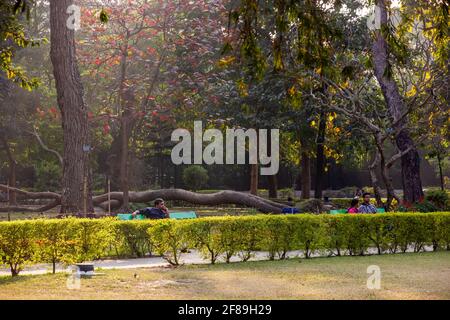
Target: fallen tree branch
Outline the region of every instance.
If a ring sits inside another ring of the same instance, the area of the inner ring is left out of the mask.
[[[51,192],[32,192],[26,191],[16,188],[11,187],[1,184],[0,185],[0,190],[5,192],[12,191],[19,195],[21,195],[25,198],[30,199],[50,199],[61,200],[61,195],[57,193]]]
[[[166,200],[177,200],[199,205],[213,205],[233,204],[256,208],[262,212],[271,213],[281,213],[282,209],[285,205],[277,202],[253,195],[248,193],[226,190],[209,194],[196,193],[182,189],[163,189],[159,190],[152,190],[137,192],[129,192],[129,202],[136,203],[144,203],[149,202],[157,198],[163,198]],[[0,191],[13,191],[27,199],[54,199],[53,202],[38,208],[34,208],[14,206],[0,208],[0,212],[41,212],[49,210],[61,204],[61,195],[53,192],[30,192],[0,184]],[[120,207],[123,201],[123,192],[111,192],[109,196],[111,207],[115,209]],[[108,208],[108,193],[93,197],[93,202],[94,206],[99,207],[105,210]]]
[[[47,211],[56,207],[61,204],[60,200],[56,200],[46,205],[36,208],[26,207],[16,206],[0,207],[0,212],[43,212]]]
[[[129,202],[139,203],[143,203],[151,201],[157,198],[163,198],[166,200],[178,200],[200,205],[210,205],[233,204],[241,205],[249,207],[253,207],[263,212],[281,213],[281,210],[285,205],[253,195],[241,192],[227,190],[209,194],[202,194],[189,191],[182,189],[163,189],[159,190],[151,190],[139,192],[129,192]],[[108,198],[108,194],[104,194],[93,198],[94,206],[107,205]],[[110,195],[110,199],[116,201],[112,204],[117,205],[117,203],[121,203],[123,199],[123,192],[112,192]]]

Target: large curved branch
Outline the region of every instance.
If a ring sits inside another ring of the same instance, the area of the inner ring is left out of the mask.
[[[63,164],[63,158],[59,152],[55,150],[50,148],[45,144],[35,128],[33,128],[33,131],[28,131],[28,133],[32,135],[36,138],[40,145],[44,150],[53,154],[57,157],[62,168]]]
[[[137,192],[129,192],[129,202],[142,203],[148,202],[157,198],[163,198],[167,200],[178,200],[200,205],[211,205],[234,204],[255,208],[263,212],[280,213],[284,205],[280,203],[250,194],[246,193],[228,190],[207,194],[196,193],[182,189],[163,189],[159,190],[152,190]],[[0,184],[0,190],[5,191],[9,190],[13,191],[27,199],[54,199],[53,202],[39,208],[19,207],[17,206],[0,208],[0,212],[41,212],[49,210],[57,206],[61,203],[61,195],[53,192],[30,192]],[[111,200],[111,207],[115,207],[123,202],[123,192],[111,192],[108,199],[108,194],[99,195],[93,198],[94,205],[103,209],[107,208],[108,200]]]
[[[280,213],[284,205],[279,203],[249,194],[241,192],[231,191],[227,190],[209,194],[202,194],[189,191],[182,189],[163,189],[159,190],[151,190],[139,192],[129,192],[129,202],[142,203],[148,202],[157,198],[163,198],[166,200],[180,200],[195,204],[204,205],[236,204],[256,208],[263,212],[267,212]],[[99,206],[108,201],[108,194],[104,194],[93,198],[94,205]],[[122,202],[123,196],[123,192],[112,192],[110,195],[110,199]]]
[[[12,191],[19,195],[23,195],[25,198],[30,199],[50,199],[61,200],[61,195],[53,192],[30,192],[19,189],[6,186],[7,185],[0,184],[0,190],[5,192]]]
[[[56,207],[61,204],[60,200],[56,200],[48,204],[37,208],[25,207],[16,206],[0,207],[0,212],[43,212],[47,211]]]

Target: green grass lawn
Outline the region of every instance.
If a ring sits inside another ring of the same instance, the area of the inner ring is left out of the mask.
[[[176,268],[158,268],[115,270],[99,270],[103,275],[81,280],[81,288],[68,290],[66,284],[67,276],[63,274],[34,276],[0,277],[0,299],[450,299],[450,252],[422,253],[356,257],[343,257],[304,259],[293,259],[282,261],[267,261],[210,265],[193,265]],[[368,265],[378,265],[381,270],[381,289],[373,290],[367,289],[367,269]]]

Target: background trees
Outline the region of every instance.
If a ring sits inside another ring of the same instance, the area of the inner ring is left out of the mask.
[[[423,185],[438,184],[444,187],[448,154],[448,34],[446,27],[448,7],[440,1],[400,1],[401,20],[394,20],[394,7],[386,1],[377,1],[382,13],[380,28],[373,32],[366,28],[370,5],[364,1],[263,1],[243,0],[238,2],[197,0],[188,2],[143,0],[110,3],[88,0],[75,1],[81,8],[81,28],[75,32],[64,27],[68,16],[64,9],[73,2],[11,1],[2,3],[0,19],[7,22],[1,26],[2,73],[0,77],[0,182],[43,191],[62,192],[62,211],[84,211],[84,203],[92,211],[91,196],[107,192],[109,180],[112,191],[123,192],[116,200],[124,210],[128,209],[131,190],[192,187],[182,178],[188,166],[175,166],[170,162],[171,130],[181,127],[192,129],[193,120],[202,119],[204,127],[224,130],[229,127],[281,129],[281,167],[277,176],[259,177],[256,165],[204,166],[210,178],[204,188],[249,191],[255,194],[262,188],[268,189],[270,198],[277,198],[283,188],[301,189],[301,198],[323,197],[328,189],[338,189],[346,186],[373,187],[380,205],[382,195],[387,194],[386,206],[402,196],[398,189],[404,188],[404,198],[409,202],[420,201]],[[16,192],[12,189],[10,200],[14,206]],[[34,91],[26,94],[17,84]],[[29,40],[50,38],[50,43]],[[105,206],[97,198],[92,203]],[[52,201],[60,199],[51,194]]]
[[[292,61],[302,69],[307,76],[312,76],[319,85],[310,93],[317,99],[319,116],[316,143],[316,176],[315,197],[320,197],[323,171],[326,125],[325,120],[328,115],[327,104],[340,92],[354,94],[355,91],[365,93],[366,86],[362,86],[359,91],[352,86],[357,82],[351,81],[355,73],[364,74],[373,69],[386,105],[387,114],[380,116],[389,120],[389,133],[380,136],[380,129],[373,127],[373,132],[378,136],[374,140],[383,164],[384,141],[389,137],[394,141],[399,154],[390,160],[401,159],[402,175],[402,183],[405,201],[410,202],[420,201],[423,197],[420,169],[420,158],[415,141],[409,127],[414,121],[410,115],[413,109],[420,112],[428,106],[428,100],[433,94],[429,86],[430,79],[442,77],[442,72],[431,67],[438,64],[445,68],[445,64],[439,63],[445,55],[443,48],[448,46],[448,36],[442,23],[448,16],[448,7],[442,2],[419,2],[403,1],[399,10],[403,18],[398,29],[393,26],[393,8],[390,1],[379,0],[375,2],[377,9],[376,21],[378,25],[371,37],[357,39],[344,37],[349,31],[340,26],[345,23],[357,28],[361,20],[345,14],[363,8],[363,3],[347,1],[305,1],[292,3],[287,1],[242,1],[233,8],[231,16],[241,40],[234,44],[241,50],[236,53],[247,60],[252,74],[257,76],[269,70],[290,70],[285,66]],[[360,110],[357,117],[364,118],[380,111],[379,105],[369,109],[359,105],[365,102],[352,100],[351,95],[346,95],[347,103],[354,103],[354,108],[345,115],[351,118],[355,116],[354,111]],[[269,28],[272,47],[270,55],[264,52],[263,47],[267,41],[265,33],[258,32],[260,28]],[[417,58],[408,57],[407,51],[410,47],[416,51],[422,49],[420,68],[416,68]],[[398,82],[402,82],[421,94],[401,95]],[[390,179],[382,166],[384,182],[389,189]],[[353,63],[358,59],[365,59],[370,64]],[[372,54],[368,57],[365,52],[371,46]],[[433,62],[428,58],[434,54]],[[272,26],[265,21],[273,21]]]

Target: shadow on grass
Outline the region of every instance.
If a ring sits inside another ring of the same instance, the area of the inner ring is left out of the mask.
[[[0,275],[0,287],[3,285],[13,284],[16,283],[27,282],[27,281],[39,279],[39,280],[44,279],[52,280],[67,276],[68,275],[64,272],[57,272],[54,274],[50,271],[46,273],[36,274],[20,274],[16,276],[11,276],[11,274],[7,275]]]

